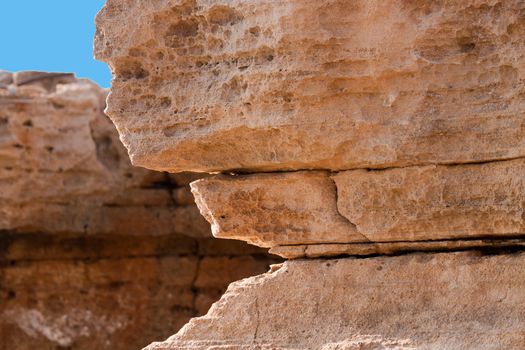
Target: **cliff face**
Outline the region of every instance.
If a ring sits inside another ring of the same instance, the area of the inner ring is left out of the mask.
[[[291,259],[304,258],[273,267],[273,272],[234,284],[205,317],[193,320],[168,341],[151,345],[150,349],[362,349],[409,349],[522,348],[525,293],[512,282],[521,279],[525,230],[524,138],[525,122],[525,3],[521,1],[472,0],[464,1],[239,1],[176,0],[150,2],[109,0],[98,16],[95,55],[110,65],[114,77],[107,107],[134,164],[158,170],[220,173],[191,183],[199,210],[210,223],[215,237],[244,240]]]
[[[287,262],[274,272],[232,283],[224,297],[212,307],[205,317],[192,319],[180,332],[163,343],[153,344],[147,350],[186,349],[314,349],[331,350],[392,349],[399,350],[431,349],[521,349],[523,345],[523,324],[521,318],[524,308],[524,255],[487,255],[464,253],[418,254],[393,257],[297,260]]]
[[[358,168],[379,168],[426,164],[451,164],[521,157],[525,155],[523,120],[523,4],[518,0],[424,1],[349,1],[288,0],[247,2],[242,0],[220,1],[135,1],[109,0],[99,15],[95,51],[98,58],[109,63],[115,73],[107,111],[121,132],[134,164],[154,169],[174,171],[216,171],[231,170],[264,171],[310,169],[344,170]]]
[[[209,225],[199,214],[187,183],[199,177],[191,174],[170,175],[132,167],[115,129],[103,112],[107,92],[91,83],[66,74],[23,72],[12,74],[3,71],[0,76],[0,329],[1,349],[133,349],[167,337],[194,316],[204,314],[231,281],[266,271],[269,263],[275,261],[261,250],[231,241],[218,242],[211,237]]]

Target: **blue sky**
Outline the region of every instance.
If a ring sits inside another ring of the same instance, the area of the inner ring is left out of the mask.
[[[79,77],[86,77],[105,87],[109,87],[111,75],[106,64],[94,60],[92,52],[93,38],[95,30],[94,18],[106,0],[0,0],[0,69],[11,71],[28,70],[34,70],[66,72],[73,72]]]

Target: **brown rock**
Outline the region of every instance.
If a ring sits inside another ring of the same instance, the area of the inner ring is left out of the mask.
[[[522,175],[525,171],[525,159],[513,160],[481,164],[411,167],[378,171],[355,170],[331,174],[324,172],[303,172],[276,174],[262,174],[243,176],[219,176],[196,181],[191,185],[201,212],[212,225],[212,231],[216,237],[240,239],[264,247],[300,244],[417,241],[443,240],[447,239],[498,238],[521,236],[525,230],[524,212],[525,184]]]
[[[173,172],[187,171],[231,173],[198,180],[191,185],[199,209],[210,223],[215,237],[245,240],[288,258],[318,258],[273,265],[270,273],[234,283],[204,317],[194,319],[166,342],[152,344],[148,350],[187,349],[289,349],[522,349],[524,342],[525,282],[523,240],[525,229],[525,136],[524,132],[525,56],[525,2],[518,0],[501,1],[483,0],[449,1],[309,0],[213,1],[195,0],[149,1],[109,0],[97,18],[95,54],[111,66],[114,78],[107,108],[135,165]],[[261,265],[257,256],[236,255],[201,258],[194,269],[192,257],[186,257],[187,270],[197,271],[192,287],[204,290],[193,299],[192,307],[198,310],[215,297],[221,281],[215,271],[225,271],[236,277],[246,267],[246,274]],[[190,203],[186,190],[171,191],[170,198],[176,204]],[[193,175],[168,175],[169,183],[187,182]],[[199,252],[215,251],[215,242],[199,246]],[[323,260],[318,257],[356,255],[362,257]],[[437,254],[441,250],[479,250],[484,251]],[[271,171],[280,173],[243,175],[234,174]],[[414,249],[427,253],[399,256]],[[375,254],[397,255],[371,258]]]
[[[173,229],[163,223],[169,223],[170,193],[165,189],[153,188],[155,183],[164,181],[165,175],[132,168],[112,126],[103,113],[106,92],[90,82],[79,80],[62,84],[58,83],[48,90],[40,85],[45,79],[36,80],[31,74],[21,86],[16,87],[16,95],[0,89],[0,228],[25,232],[113,234],[121,233],[134,234],[171,233]],[[51,84],[57,75],[49,74]],[[46,76],[42,73],[36,77]]]
[[[0,87],[5,87],[13,83],[13,75],[11,72],[0,70]]]
[[[338,189],[338,209],[341,214],[356,225],[357,229],[372,241],[410,241],[430,239],[516,236],[525,234],[525,179],[522,175],[525,171],[525,159],[465,165],[414,167],[376,171],[361,170],[344,172],[332,176]]]
[[[225,248],[206,255],[206,248],[216,240],[212,238],[195,239],[181,235],[145,236],[117,235],[72,237],[68,235],[38,233],[30,234],[1,232],[0,237],[0,335],[2,349],[24,350],[31,348],[54,350],[58,347],[70,347],[76,349],[138,349],[156,340],[164,339],[182,327],[191,317],[204,314],[225,290],[230,282],[267,271],[269,263],[277,262],[255,247],[243,247],[244,243],[224,241],[223,245],[235,253],[233,258]]]
[[[224,279],[234,281],[259,273],[265,273],[268,269],[268,259],[257,259],[251,256],[229,257],[219,256],[221,257],[205,257],[201,259],[197,276],[194,282],[195,287],[200,288],[215,288],[219,289],[224,287]]]
[[[204,314],[223,292],[231,281],[264,272],[275,261],[262,250],[239,242],[226,241],[218,243],[211,236],[209,225],[199,214],[190,194],[188,182],[200,176],[193,174],[169,175],[132,167],[115,129],[103,112],[106,92],[88,81],[76,79],[70,75],[36,72],[0,73],[0,349],[19,350],[35,349],[122,350],[137,349],[173,334],[193,316]]]
[[[520,349],[523,345],[523,320],[521,316],[525,311],[525,254],[482,255],[477,253],[447,253],[443,254],[418,254],[394,257],[381,257],[362,259],[307,260],[288,262],[274,272],[233,283],[220,301],[213,306],[206,316],[191,320],[180,332],[163,343],[152,344],[147,350],[188,349],[323,349],[399,349]]]
[[[290,244],[306,244],[328,242],[364,242],[369,241],[356,230],[354,225],[341,215],[337,209],[337,188],[326,172],[296,172],[298,173],[262,174],[246,176],[218,176],[195,181],[191,185],[197,204],[205,218],[211,223],[214,236],[219,238],[238,239],[265,247]]]
[[[382,168],[412,165],[476,162],[525,156],[524,107],[521,97],[525,90],[524,25],[525,4],[519,0],[500,1],[472,0],[452,2],[420,1],[349,1],[289,0],[248,2],[236,0],[220,3],[212,1],[132,2],[121,0],[109,0],[97,18],[95,55],[112,67],[114,78],[107,111],[117,126],[134,164],[158,170],[177,171],[269,170]]]

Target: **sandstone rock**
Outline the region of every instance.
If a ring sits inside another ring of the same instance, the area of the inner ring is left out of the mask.
[[[36,71],[20,71],[12,74],[13,83],[17,86],[28,85],[28,84],[41,86],[42,87],[49,91],[54,91],[58,84],[62,84],[75,83],[76,79],[73,73],[44,72]]]
[[[191,185],[197,204],[205,218],[211,223],[214,236],[219,238],[238,239],[265,247],[292,244],[306,244],[328,242],[365,242],[369,240],[358,232],[355,226],[339,213],[337,207],[337,188],[326,172],[298,172],[297,173],[261,174],[246,176],[220,176],[208,178],[194,182]]]
[[[150,350],[317,349],[522,349],[525,303],[524,241],[525,225],[525,105],[521,102],[525,91],[525,2],[518,0],[425,1],[311,0],[212,1],[200,0],[145,1],[109,0],[97,18],[95,55],[110,65],[114,76],[107,109],[134,164],[156,170],[230,173],[195,180],[191,187],[201,212],[211,224],[215,237],[244,240],[291,259],[310,258],[272,266],[270,273],[234,283],[204,317],[193,319],[175,336],[146,348]],[[208,290],[219,286],[217,271],[238,272],[237,266],[259,265],[257,256],[209,256],[200,260],[193,286]],[[217,296],[212,289],[196,296],[192,305],[197,310]],[[186,190],[178,190],[169,196],[174,203],[191,203]],[[214,251],[215,243],[210,242],[198,251]],[[473,252],[433,253],[444,250],[477,250]],[[188,175],[169,175],[171,184]],[[398,256],[414,249],[426,252]]]
[[[522,236],[525,231],[525,208],[523,200],[525,196],[525,183],[522,175],[525,170],[525,159],[479,164],[451,165],[400,168],[377,171],[355,170],[330,174],[326,172],[305,172],[232,176],[219,176],[196,181],[192,185],[200,211],[212,225],[212,231],[216,237],[239,239],[265,247],[299,244],[416,241],[508,237]]]
[[[393,257],[381,257],[362,259],[303,260],[287,262],[273,272],[231,284],[226,293],[210,310],[206,316],[191,320],[180,332],[163,343],[152,344],[147,350],[186,349],[348,349],[520,349],[523,345],[523,314],[525,310],[525,257],[523,253],[492,255],[473,253],[447,253],[443,254],[418,254]]]
[[[198,0],[143,2],[137,1],[109,0],[98,16],[95,49],[96,58],[108,62],[114,74],[107,112],[117,126],[134,164],[158,170],[189,171],[328,169],[380,168],[413,165],[476,162],[525,156],[524,107],[521,97],[525,91],[525,60],[522,49],[525,44],[524,3],[519,0],[500,1],[474,0],[451,2],[418,0],[398,2],[374,0],[345,1],[289,0],[248,2],[240,0],[222,2]]]
[[[0,87],[5,87],[13,83],[13,75],[11,72],[0,70]]]
[[[269,264],[277,261],[262,250],[239,242],[226,241],[218,243],[211,236],[209,225],[201,216],[191,197],[188,183],[201,175],[193,174],[171,175],[133,168],[112,124],[103,113],[106,91],[85,80],[78,80],[67,74],[35,72],[0,73],[0,349],[20,350],[35,349],[121,350],[137,349],[173,334],[192,317],[204,314],[213,302],[217,300],[231,281],[267,271]]]
[[[228,251],[215,250],[213,259],[230,262],[225,271],[220,268],[225,266],[210,264],[208,256],[202,254],[202,246],[206,246],[213,238],[194,239],[183,235],[143,236],[116,235],[72,237],[67,235],[37,233],[29,234],[1,232],[0,240],[0,348],[14,350],[72,348],[82,350],[120,349],[125,350],[142,348],[153,341],[164,339],[178,330],[192,317],[206,313],[212,303],[216,301],[232,281],[267,271],[269,263],[275,262],[259,251],[255,259],[250,256],[254,251],[238,249],[236,257],[231,257]],[[212,283],[206,282],[209,274],[213,274]],[[239,267],[234,264],[252,262]]]
[[[37,232],[83,234],[164,234],[173,233],[182,220],[174,219],[171,194],[170,183],[166,175],[132,167],[112,125],[103,112],[105,104],[106,91],[89,82],[72,78],[62,74],[28,72],[31,74],[17,73],[15,81],[20,80],[20,86],[15,86],[16,94],[10,94],[7,89],[0,89],[0,230],[15,230],[21,232]],[[206,226],[198,216],[194,215],[191,221]],[[67,79],[66,83],[56,79]]]

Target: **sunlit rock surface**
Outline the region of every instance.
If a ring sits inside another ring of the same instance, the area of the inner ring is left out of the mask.
[[[525,46],[524,5],[522,1],[469,0],[452,2],[419,0],[409,1],[321,1],[317,0],[211,1],[202,0],[154,1],[109,0],[98,16],[95,49],[97,58],[108,63],[114,74],[107,112],[117,126],[134,164],[158,170],[179,171],[268,170],[381,168],[423,164],[462,163],[521,157],[525,156],[524,113]]]

